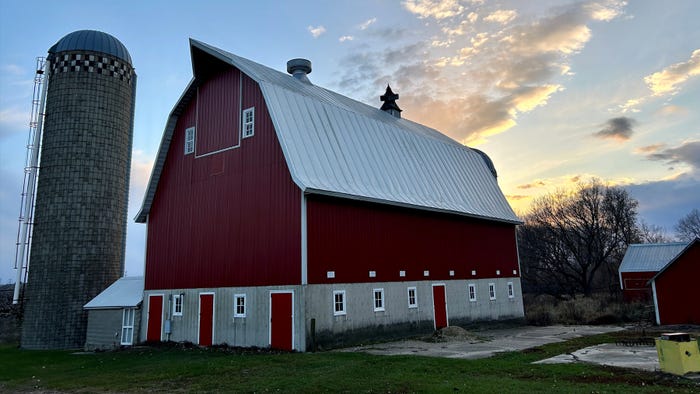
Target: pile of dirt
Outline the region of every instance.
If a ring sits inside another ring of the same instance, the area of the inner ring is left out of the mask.
[[[458,326],[448,326],[435,331],[429,340],[432,342],[451,342],[453,341],[474,343],[483,341],[483,338]]]

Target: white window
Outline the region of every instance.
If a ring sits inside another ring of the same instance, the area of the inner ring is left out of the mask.
[[[513,282],[508,282],[507,284],[507,288],[508,298],[514,298],[514,291]]]
[[[185,130],[185,138],[184,153],[185,155],[193,153],[195,150],[195,127],[190,127]]]
[[[339,315],[346,315],[345,300],[345,290],[338,290],[339,291],[333,291],[333,293],[334,315],[338,316]]]
[[[183,314],[183,298],[184,298],[182,294],[178,294],[173,296],[173,316],[182,316]]]
[[[242,123],[243,134],[243,138],[250,137],[254,135],[255,108],[251,107],[243,111],[242,117],[243,125]]]
[[[405,277],[406,275],[406,271],[404,270],[400,270],[399,272],[399,276],[401,277]]]
[[[469,300],[470,302],[474,302],[477,300],[476,295],[476,285],[474,284],[468,284],[468,292]]]
[[[369,271],[369,277],[372,278],[376,277],[376,271]]]
[[[374,298],[374,311],[384,311],[385,309],[383,300],[384,298],[384,289],[375,289],[373,290]]]
[[[333,271],[327,271],[327,278],[335,278],[335,272]]]
[[[235,294],[234,297],[234,317],[246,317],[246,295],[244,294]]]
[[[496,283],[489,283],[489,294],[490,300],[494,300],[496,299],[495,284]]]
[[[417,304],[416,291],[417,291],[416,287],[408,287],[407,291],[408,299],[408,307],[411,308],[417,308]]]
[[[134,318],[135,319],[135,308],[124,308],[123,311],[122,334],[121,337],[121,345],[133,345]]]
[[[426,278],[427,277],[430,275],[429,270],[425,270],[423,274]]]

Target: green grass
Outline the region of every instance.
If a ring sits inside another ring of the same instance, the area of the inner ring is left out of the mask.
[[[314,353],[256,354],[252,352],[239,353],[217,349],[204,349],[167,346],[90,354],[75,354],[65,351],[28,351],[5,345],[0,347],[0,391],[13,391],[146,392],[254,392],[276,391],[289,392],[480,392],[488,393],[519,392],[575,393],[610,392],[658,393],[679,392],[697,392],[700,387],[682,379],[657,373],[641,372],[583,364],[534,365],[530,362],[594,344],[616,341],[613,333],[548,345],[523,352],[511,352],[480,360],[463,360],[408,356],[376,356],[358,353],[334,352]]]

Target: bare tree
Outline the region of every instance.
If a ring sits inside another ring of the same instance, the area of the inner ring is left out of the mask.
[[[525,290],[534,290],[556,295],[589,296],[595,290],[607,289],[616,282],[617,270],[628,245],[638,240],[636,225],[637,203],[623,188],[605,186],[598,179],[578,185],[578,189],[572,193],[561,191],[538,198],[533,203],[529,214],[525,216],[525,224],[518,229],[520,254],[523,267],[523,279]]]
[[[637,228],[640,242],[645,243],[665,243],[673,241],[672,237],[668,236],[664,228],[658,225],[650,224],[643,220],[639,220]]]
[[[696,208],[691,210],[688,214],[679,220],[675,228],[677,236],[680,240],[687,241],[691,241],[696,238],[700,238],[700,211]]]

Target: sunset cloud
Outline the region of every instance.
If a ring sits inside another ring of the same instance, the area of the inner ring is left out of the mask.
[[[633,126],[637,123],[634,119],[626,117],[618,117],[607,120],[602,129],[594,133],[593,135],[600,138],[611,139],[622,141],[629,140],[633,133]]]
[[[674,94],[680,89],[680,85],[692,77],[700,74],[700,49],[696,49],[691,55],[690,59],[685,62],[680,62],[672,65],[658,72],[652,74],[644,78],[645,83],[655,96],[659,96],[669,94]]]
[[[516,10],[497,10],[490,14],[485,17],[483,21],[493,22],[502,24],[506,24],[516,18],[517,14]]]
[[[391,46],[370,52],[358,48],[354,53],[349,53],[345,60],[347,71],[340,75],[339,87],[356,91],[372,91],[374,84],[384,85],[388,82],[401,91],[401,106],[405,117],[438,129],[460,142],[475,145],[485,142],[489,137],[506,131],[516,126],[518,117],[546,105],[554,94],[565,89],[565,84],[553,78],[573,75],[570,64],[571,58],[579,52],[592,37],[588,24],[601,20],[609,20],[621,14],[621,1],[598,1],[595,6],[590,3],[577,3],[555,8],[536,19],[518,18],[518,10],[488,9],[488,3],[476,6],[466,1],[411,0],[402,2],[404,8],[421,19],[429,18],[434,25],[434,34],[428,37],[416,37],[407,32]],[[363,69],[362,75],[350,70]],[[367,99],[375,102],[375,96]],[[375,29],[367,29],[374,34]]]
[[[312,34],[313,38],[317,38],[326,32],[326,28],[324,26],[320,25],[316,27],[309,25],[306,29]]]
[[[668,164],[685,164],[690,166],[695,170],[700,169],[700,140],[684,141],[681,145],[671,148],[660,149],[655,151],[651,151],[645,155],[647,159],[657,161],[662,161]]]
[[[662,143],[657,143],[659,144],[655,144],[639,147],[634,150],[634,152],[640,154],[644,154],[653,153],[658,151],[666,146],[666,144]]]
[[[410,12],[419,16],[419,18],[426,18],[443,19],[459,15],[463,13],[465,9],[459,2],[458,0],[407,0],[402,2],[404,8]]]
[[[537,180],[530,183],[519,185],[516,187],[519,189],[529,189],[541,187],[546,186],[546,182],[545,182],[541,180]]]

